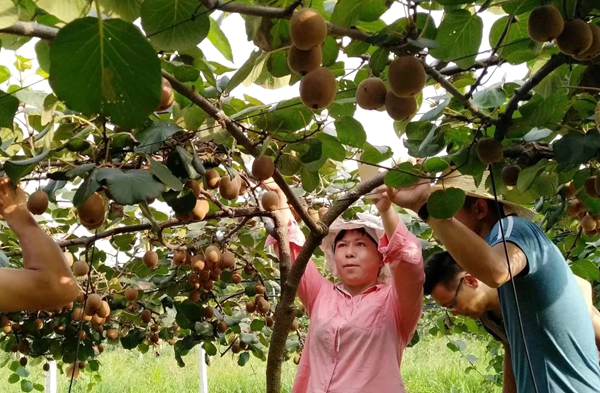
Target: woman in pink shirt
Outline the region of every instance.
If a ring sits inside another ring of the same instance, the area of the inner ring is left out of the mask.
[[[424,272],[420,241],[406,227],[392,207],[385,191],[376,195],[377,205],[384,228],[375,220],[369,219],[369,215],[360,215],[359,220],[334,222],[322,245],[328,265],[334,275],[339,279],[339,283],[332,283],[321,275],[311,260],[308,265],[299,286],[298,294],[310,318],[310,326],[293,389],[293,393],[400,393],[405,391],[400,370],[403,351],[411,339],[421,314],[423,293]],[[288,223],[290,243],[294,260],[300,251],[305,238],[287,208],[279,213]],[[287,202],[283,193],[278,190],[281,206],[286,207]],[[271,182],[268,188],[274,189]]]

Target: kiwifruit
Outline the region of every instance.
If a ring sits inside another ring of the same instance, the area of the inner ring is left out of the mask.
[[[589,61],[595,58],[600,55],[600,27],[596,25],[589,24],[592,32],[592,37],[593,37],[591,46],[586,50],[575,56],[577,60],[585,61]]]
[[[34,328],[37,330],[42,330],[44,326],[44,321],[42,319],[38,318],[34,321]]]
[[[205,176],[206,184],[209,189],[215,189],[220,186],[219,185],[220,181],[220,176],[219,172],[215,169],[211,169],[206,172]]]
[[[85,314],[91,316],[92,316],[98,312],[102,305],[102,299],[100,295],[93,293],[89,294],[85,303]]]
[[[593,232],[597,229],[597,223],[595,219],[587,213],[581,220],[581,225],[582,229],[585,234],[589,234]]]
[[[558,8],[553,5],[546,5],[535,8],[530,14],[528,24],[528,30],[530,38],[533,40],[541,43],[550,41],[560,36],[563,31],[565,23],[563,18]]]
[[[27,203],[28,210],[32,213],[38,215],[43,214],[47,210],[49,201],[48,194],[42,190],[38,190],[29,196]]]
[[[582,203],[578,200],[573,200],[575,201],[569,201],[567,209],[567,213],[570,217],[575,218],[577,218],[584,215],[585,213],[585,209]]]
[[[415,97],[400,97],[395,94],[390,90],[386,93],[385,107],[388,114],[392,119],[397,120],[407,120],[411,118],[416,114],[417,110],[417,103]]]
[[[125,288],[124,294],[125,298],[129,301],[134,301],[138,299],[139,293],[138,289],[130,287],[126,289]]]
[[[226,269],[231,270],[235,269],[236,263],[235,256],[236,255],[231,252],[232,251],[226,250],[222,253],[221,260],[221,261],[220,265],[222,269]]]
[[[584,184],[586,192],[592,197],[595,198],[600,198],[600,194],[598,193],[597,192],[596,188],[596,184],[598,181],[598,177],[596,176],[591,176],[593,177],[588,178]]]
[[[202,311],[203,316],[207,319],[210,319],[214,317],[214,312],[211,306],[206,306]]]
[[[73,274],[78,277],[84,276],[88,274],[89,270],[89,268],[88,264],[84,261],[79,260],[73,264],[72,267]]]
[[[371,77],[364,80],[358,85],[356,95],[356,101],[359,106],[364,109],[371,110],[378,109],[385,105],[385,100],[387,89],[384,83],[380,78],[375,77]]]
[[[406,97],[413,96],[421,92],[425,85],[427,79],[427,75],[421,61],[412,56],[402,56],[397,58],[389,65],[388,78],[391,90],[399,97]]]
[[[239,341],[237,340],[232,344],[231,345],[231,349],[232,353],[236,354],[240,352],[241,350],[241,346]]]
[[[263,297],[259,297],[256,302],[256,308],[259,313],[264,314],[268,312],[270,310],[271,306],[269,302]]]
[[[304,9],[295,13],[294,13],[290,20],[290,37],[294,46],[302,50],[308,50],[315,46],[322,44],[327,36],[327,25],[323,17],[314,10],[310,9]]]
[[[206,216],[210,208],[209,203],[206,199],[202,198],[196,199],[196,203],[192,211],[193,215],[199,220],[203,220]]]
[[[193,270],[198,272],[202,271],[205,267],[205,261],[204,261],[202,256],[198,255],[194,255],[191,259],[191,266]]]
[[[252,165],[252,169],[251,170],[254,177],[261,181],[267,180],[269,178],[273,176],[275,167],[274,162],[272,158],[266,155],[261,155],[255,159]]]
[[[255,286],[255,290],[256,294],[259,294],[264,295],[266,292],[266,288],[262,284],[258,284]]]
[[[501,174],[503,180],[505,185],[510,186],[515,186],[517,183],[518,177],[520,173],[521,170],[519,166],[515,165],[508,165],[503,168]]]
[[[223,321],[219,321],[217,324],[217,330],[221,333],[225,333],[227,330],[229,326]]]
[[[500,142],[493,138],[482,138],[477,144],[477,153],[479,158],[481,162],[485,164],[496,163],[500,162],[504,160],[502,145]]]
[[[118,339],[119,337],[119,332],[117,329],[111,328],[106,331],[106,336],[108,340],[114,341]]]
[[[144,254],[143,259],[143,261],[146,266],[151,269],[155,269],[158,266],[159,262],[159,258],[158,254],[154,251],[153,250],[149,250]]]
[[[292,45],[288,51],[288,55],[287,60],[289,68],[293,71],[299,74],[304,75],[311,71],[312,71],[321,66],[322,60],[322,52],[321,45],[317,45],[307,50],[302,50]]]
[[[242,280],[242,276],[238,273],[233,273],[232,278],[232,282],[235,284],[240,284]]]
[[[175,250],[173,256],[172,263],[174,266],[178,266],[183,265],[186,261],[188,255],[186,250]]]
[[[216,265],[220,262],[221,258],[221,252],[218,247],[214,245],[209,245],[205,250],[204,254],[206,261],[214,265]]]
[[[252,312],[256,311],[256,304],[254,300],[249,300],[248,302],[247,300],[245,307],[246,305],[246,311],[249,313],[254,313]]]
[[[150,310],[146,309],[144,309],[141,313],[140,315],[142,320],[144,323],[148,323],[151,322],[152,318],[152,314]]]
[[[263,194],[261,198],[261,202],[263,209],[267,210],[268,211],[273,211],[277,209],[279,205],[279,197],[277,193],[273,191],[268,191]]]
[[[89,229],[95,229],[101,226],[104,222],[106,210],[106,204],[104,199],[98,192],[94,192],[84,203],[77,208],[77,210],[81,224]]]
[[[273,327],[274,323],[274,319],[272,317],[268,316],[265,319],[265,320],[267,327]]]
[[[107,301],[102,301],[101,304],[100,308],[98,309],[97,314],[100,318],[105,318],[109,316],[110,314],[110,306]]]
[[[337,84],[335,77],[327,68],[320,67],[305,75],[301,81],[299,90],[302,102],[308,107],[315,110],[325,108],[331,104],[335,99],[336,94]]]
[[[162,78],[161,96],[161,100],[159,105],[156,111],[160,112],[168,110],[172,106],[174,102],[174,93],[172,87],[170,83],[166,78]]]
[[[580,19],[577,19],[566,22],[562,33],[556,40],[557,45],[562,52],[569,55],[577,55],[583,53],[589,49],[593,42],[593,35],[591,27],[587,23]]]
[[[186,184],[188,188],[192,191],[196,198],[200,198],[202,197],[203,185],[200,181],[196,180],[189,180]]]
[[[235,175],[232,180],[229,176],[222,177],[219,184],[219,191],[221,195],[224,199],[231,200],[236,199],[239,195],[240,190],[241,186],[241,178],[237,175]]]

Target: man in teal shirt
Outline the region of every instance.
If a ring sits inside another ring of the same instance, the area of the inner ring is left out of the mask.
[[[528,220],[517,217],[500,218],[505,214],[502,210],[498,211],[491,195],[467,176],[457,176],[444,181],[445,187],[459,187],[468,195],[465,204],[455,217],[445,220],[430,218],[425,204],[434,189],[429,183],[399,190],[388,190],[393,201],[400,206],[413,210],[430,225],[435,236],[463,269],[487,285],[498,289],[507,336],[512,354],[512,364],[519,393],[600,393],[600,369],[592,325],[587,306],[565,261],[560,252],[537,226]],[[527,215],[523,209],[504,202],[502,208]],[[449,302],[456,294],[448,293]]]

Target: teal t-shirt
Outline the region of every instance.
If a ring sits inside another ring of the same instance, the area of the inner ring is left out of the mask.
[[[513,279],[516,290],[520,308],[524,331],[524,336],[529,349],[535,380],[540,393],[600,393],[600,368],[593,327],[587,305],[570,269],[558,248],[549,240],[538,226],[525,219],[510,216],[502,219],[505,239],[519,247],[527,257],[527,265],[526,270]],[[509,282],[498,288],[503,317],[512,356],[512,364],[519,393],[535,393],[527,360],[517,314],[512,286]],[[503,242],[498,222],[485,240],[492,246]]]

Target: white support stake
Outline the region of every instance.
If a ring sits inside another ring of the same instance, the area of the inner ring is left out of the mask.
[[[49,369],[46,375],[46,382],[45,393],[58,393],[58,380],[57,375],[58,377],[57,366],[56,361],[49,361]]]
[[[209,393],[208,386],[208,379],[207,366],[205,360],[205,351],[202,344],[200,345],[199,356],[199,376],[200,382],[199,380],[200,390],[199,388],[200,393]]]

